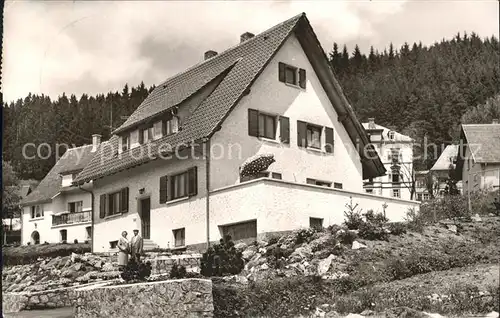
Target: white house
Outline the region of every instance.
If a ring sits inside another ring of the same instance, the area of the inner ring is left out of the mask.
[[[75,186],[93,182],[94,208],[94,230],[93,249],[97,252],[113,249],[122,231],[140,230],[148,245],[173,248],[189,246],[203,247],[229,233],[235,239],[256,238],[279,232],[314,225],[326,226],[343,221],[345,205],[351,198],[364,209],[383,211],[393,220],[402,220],[408,207],[418,207],[418,202],[366,194],[363,190],[363,179],[375,178],[385,174],[385,169],[337,82],[321,47],[305,15],[300,14],[256,36],[247,32],[242,35],[239,44],[219,54],[213,51],[206,52],[204,61],[158,85],[122,126],[115,130],[107,145],[102,147],[76,179]],[[240,168],[245,160],[259,154],[274,154],[275,161],[267,170],[250,177],[240,178]]]
[[[480,190],[487,189],[499,191],[500,181],[500,124],[496,120],[491,124],[478,124],[462,125],[460,139],[460,144],[458,145],[456,171],[458,179],[462,179],[463,190],[464,194]]]
[[[458,150],[459,146],[457,145],[448,145],[443,151],[435,163],[430,170],[432,174],[436,177],[438,183],[436,191],[438,195],[442,195],[444,193],[447,183],[448,178],[454,179],[455,169],[457,161]],[[457,188],[461,194],[462,191],[462,182],[460,179],[457,183]]]
[[[414,194],[413,198],[411,193],[415,176],[413,169],[413,150],[414,140],[408,136],[374,123],[374,118],[369,118],[369,122],[362,124],[367,132],[371,141],[382,161],[386,170],[386,175],[371,179],[366,182],[364,187],[366,192],[389,197],[400,198],[408,200],[416,198]]]
[[[91,196],[92,183],[90,182],[80,187],[73,187],[72,183],[74,179],[90,161],[99,147],[100,141],[100,135],[93,135],[93,144],[85,146],[68,149],[40,183],[28,196],[21,201],[22,210],[21,244],[59,243],[64,241],[68,243],[90,241],[92,234],[92,207]]]

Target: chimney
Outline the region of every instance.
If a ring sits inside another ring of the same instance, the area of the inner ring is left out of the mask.
[[[208,52],[207,50],[204,54],[204,60],[206,60],[215,56],[218,54],[216,51],[210,50]]]
[[[243,33],[240,37],[240,43],[241,43],[254,37],[254,34],[249,32],[247,32]]]
[[[499,120],[497,119],[493,119],[492,122],[492,124],[499,124]]]
[[[92,148],[91,152],[95,152],[96,151],[98,147],[101,142],[101,135],[97,134],[93,134],[92,137]]]
[[[368,118],[368,128],[371,129],[375,129],[376,127],[374,122],[374,118]]]

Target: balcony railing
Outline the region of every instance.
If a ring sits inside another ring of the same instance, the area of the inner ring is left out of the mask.
[[[53,215],[52,218],[52,226],[67,224],[71,224],[87,222],[91,221],[91,219],[92,211],[86,211],[82,212],[76,212],[59,215]]]

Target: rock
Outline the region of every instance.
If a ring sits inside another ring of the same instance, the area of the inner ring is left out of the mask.
[[[264,247],[265,247],[269,244],[267,243],[269,242],[261,240],[257,242],[257,244],[259,248]]]
[[[331,265],[332,260],[336,257],[334,256],[336,255],[330,254],[327,258],[320,261],[318,265],[318,273],[319,275],[323,275],[327,273]]]
[[[354,241],[352,244],[352,248],[353,250],[362,249],[366,248],[367,246],[357,241]]]
[[[50,269],[51,268],[56,268],[58,267],[60,262],[61,262],[61,257],[59,256],[55,258],[48,262],[45,267]]]
[[[267,249],[263,247],[259,248],[258,252],[263,255],[266,255],[267,251]]]
[[[488,314],[485,316],[483,317],[488,318],[497,318],[499,317],[499,313],[494,311],[492,311],[492,312]]]
[[[106,272],[109,272],[114,271],[114,266],[110,263],[106,263],[102,266],[102,270]]]
[[[265,263],[261,265],[261,270],[268,270],[269,269],[269,265],[266,263]]]
[[[471,216],[472,221],[477,222],[481,222],[482,220],[480,216],[478,216],[480,215],[476,213],[472,218]]]
[[[314,317],[324,317],[326,316],[326,312],[322,309],[318,307],[317,306],[314,314]]]
[[[37,297],[39,296],[34,295],[36,296],[32,296],[30,299],[30,302],[34,304],[39,304],[40,302],[39,298]]]
[[[448,230],[454,233],[457,233],[458,231],[457,226],[453,224],[447,224],[446,226]]]
[[[329,311],[331,312],[327,312],[325,317],[332,318],[338,318],[342,316],[335,311]]]
[[[104,264],[103,261],[99,260],[95,261],[92,265],[94,267],[98,269],[102,268],[103,264]]]
[[[248,248],[242,252],[242,256],[244,260],[248,260],[247,261],[251,259],[255,256],[256,252],[256,248],[253,246],[249,248]]]
[[[72,253],[70,259],[72,260],[70,261],[74,263],[76,262],[80,260],[81,260],[81,256],[75,253]]]
[[[252,260],[248,262],[245,266],[245,269],[248,270],[252,269],[253,266],[259,265],[259,259],[261,258],[261,254],[259,253],[257,253],[252,259]]]
[[[375,315],[375,312],[371,310],[367,309],[365,310],[360,314],[363,316],[371,316]]]
[[[83,269],[84,269],[84,267],[82,263],[76,263],[70,268],[75,271],[79,271]]]
[[[311,246],[306,245],[298,248],[290,255],[289,260],[290,263],[299,262],[300,262],[305,259],[310,259],[308,258],[312,257],[312,251],[310,247]]]
[[[243,251],[247,248],[247,244],[246,244],[242,242],[240,243],[239,243],[234,246],[237,251]]]
[[[49,300],[47,295],[40,295],[40,302],[43,303],[47,303]]]
[[[349,315],[345,316],[345,318],[364,318],[362,315],[350,313]]]
[[[385,311],[386,318],[411,317],[414,318],[428,318],[429,316],[421,312],[411,308],[402,306],[404,307],[396,307],[389,309]]]

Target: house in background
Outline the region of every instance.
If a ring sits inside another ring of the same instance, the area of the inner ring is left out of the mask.
[[[22,228],[21,218],[14,215],[10,215],[3,219],[2,220],[2,244],[21,244],[21,226]],[[35,180],[20,180],[19,185],[17,191],[20,201],[21,201],[35,189],[39,182]],[[19,206],[19,210],[22,210],[21,206]]]
[[[427,201],[432,198],[432,196],[429,190],[430,190],[429,182],[433,182],[428,180],[428,178],[433,176],[429,175],[430,171],[429,170],[425,170],[423,171],[415,171],[415,199],[418,201]]]
[[[385,175],[367,180],[364,185],[365,192],[388,197],[401,198],[407,200],[416,199],[416,197],[411,198],[412,183],[415,179],[413,168],[413,149],[414,141],[410,137],[389,129],[383,126],[376,124],[374,118],[369,118],[368,122],[362,124],[368,134],[371,144],[373,145],[381,159],[387,172]]]
[[[443,195],[445,191],[447,184],[447,180],[450,178],[454,179],[455,173],[455,169],[457,161],[458,150],[459,146],[457,145],[448,145],[443,151],[433,166],[430,171],[436,178],[438,183],[437,187],[437,191],[438,195]],[[462,182],[460,179],[457,183],[457,187],[460,193],[462,193]]]
[[[89,162],[96,152],[100,145],[100,135],[93,135],[93,144],[69,149],[63,155],[40,183],[37,188],[22,200],[22,244],[38,244],[46,242],[50,243],[69,242],[73,243],[76,239],[79,242],[90,241],[92,234],[92,197],[91,192],[92,182],[80,187],[73,187],[72,183],[76,176]]]
[[[325,226],[343,222],[345,205],[351,198],[363,208],[382,211],[384,203],[388,204],[386,214],[390,219],[401,220],[409,207],[419,207],[417,202],[366,194],[363,189],[363,179],[375,178],[385,174],[384,166],[376,154],[332,72],[326,57],[305,15],[300,14],[256,36],[248,32],[241,35],[239,44],[219,54],[211,50],[206,52],[204,61],[158,85],[122,126],[115,130],[106,147],[102,147],[73,183],[82,186],[92,181],[94,196],[94,229],[93,252],[105,252],[114,249],[122,231],[140,230],[148,245],[166,248],[205,248],[207,243],[216,241],[228,233],[236,240],[261,238],[272,233],[312,226]],[[247,159],[270,153],[276,160],[269,167],[250,176],[241,177],[240,168]]]
[[[463,190],[464,194],[480,190],[489,189],[499,191],[500,173],[500,125],[496,119],[490,124],[478,124],[462,125],[460,136],[460,143],[458,147],[456,168],[457,178],[462,179]]]

